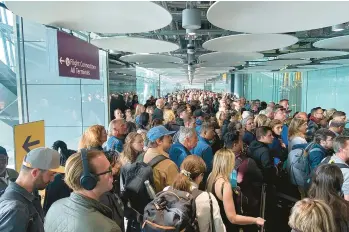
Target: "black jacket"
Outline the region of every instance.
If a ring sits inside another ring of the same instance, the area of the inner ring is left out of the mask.
[[[68,197],[69,197],[72,191],[67,185],[64,181],[64,174],[58,174],[54,176],[54,181],[52,182],[46,187],[43,208],[45,216],[46,214],[53,203],[63,198]]]
[[[252,141],[248,149],[248,157],[252,158],[256,163],[259,169],[260,168],[261,169],[263,176],[263,181],[268,184],[272,183],[276,175],[276,168],[274,167],[272,155],[271,156],[270,150],[267,144],[261,142],[256,140]]]

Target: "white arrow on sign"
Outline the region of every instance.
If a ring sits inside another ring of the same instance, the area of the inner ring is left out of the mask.
[[[59,62],[60,60],[60,64],[61,64],[66,61],[62,59],[62,58],[61,56]]]

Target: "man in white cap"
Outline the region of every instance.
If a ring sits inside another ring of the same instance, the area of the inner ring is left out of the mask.
[[[38,190],[44,190],[49,183],[54,180],[54,176],[57,172],[64,173],[64,168],[60,166],[60,154],[55,150],[48,148],[41,147],[31,150],[25,157],[18,177],[16,182],[10,182],[4,193],[0,196],[0,231],[22,232],[29,231],[44,232],[44,220],[43,211],[39,199],[32,194]]]

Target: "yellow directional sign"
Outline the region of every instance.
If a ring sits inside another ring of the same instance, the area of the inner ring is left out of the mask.
[[[24,157],[27,153],[35,148],[40,147],[44,147],[45,145],[45,132],[44,121],[35,121],[37,122],[32,122],[24,124],[21,124],[14,126],[14,132],[15,154],[15,166],[17,171],[19,171],[21,167],[23,160]]]

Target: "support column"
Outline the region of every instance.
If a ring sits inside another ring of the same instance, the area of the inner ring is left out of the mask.
[[[241,74],[232,74],[234,75],[233,82],[234,82],[233,86],[233,90],[234,96],[235,94],[238,98],[239,97],[243,96],[243,75]]]
[[[234,93],[234,84],[235,74],[227,74],[226,88],[226,92],[229,93]]]

